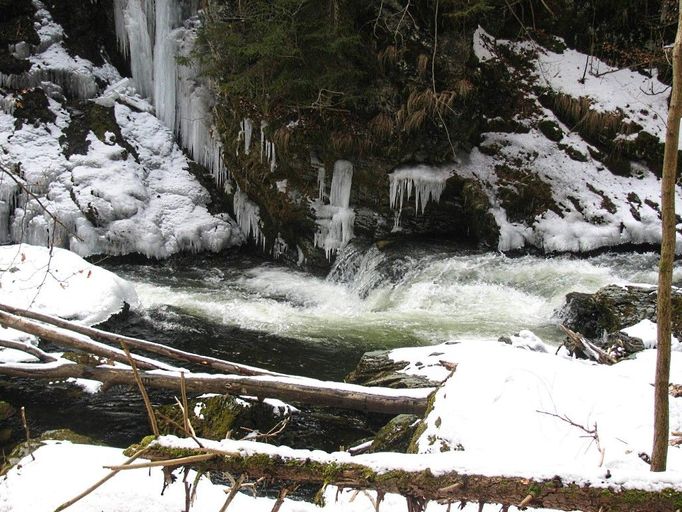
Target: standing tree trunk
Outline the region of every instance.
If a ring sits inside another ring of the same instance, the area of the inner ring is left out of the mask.
[[[678,153],[682,93],[682,0],[680,0],[677,33],[672,53],[673,81],[668,117],[661,188],[662,231],[661,252],[659,268],[657,307],[657,358],[655,384],[655,401],[654,440],[651,461],[651,471],[666,471],[669,428],[669,400],[668,395],[671,349],[671,301],[672,269],[674,258],[676,241],[675,216],[675,188]]]

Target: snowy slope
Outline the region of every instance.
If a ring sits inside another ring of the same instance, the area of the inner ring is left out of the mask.
[[[484,132],[481,145],[447,166],[398,169],[389,176],[391,205],[399,215],[403,201],[416,201],[417,208],[430,201],[438,201],[446,179],[454,174],[481,183],[491,205],[490,210],[500,230],[498,249],[504,251],[532,246],[547,252],[579,252],[626,244],[660,244],[660,181],[649,167],[643,149],[641,159],[627,160],[628,171],[614,174],[606,162],[609,152],[618,154],[623,144],[635,145],[648,141],[649,147],[664,141],[669,88],[658,80],[654,70],[650,77],[627,69],[617,70],[593,57],[568,49],[559,54],[533,43],[496,40],[479,27],[474,38],[474,50],[482,66],[503,65],[511,72],[519,71],[501,56],[500,48],[522,55],[530,68],[512,76],[522,76],[516,84],[527,102],[524,112],[516,113],[512,122],[514,129]],[[611,137],[598,147],[588,142],[579,132],[580,120],[572,126],[565,125],[555,112],[544,106],[540,99],[541,94],[554,98],[558,97],[574,108],[585,108],[587,114],[602,115],[602,137]],[[678,188],[676,196],[676,210],[682,209],[682,194]],[[543,124],[555,131],[555,136],[547,136],[541,128]],[[678,233],[677,252],[682,251],[682,238]],[[492,125],[504,124],[501,119],[490,119]]]

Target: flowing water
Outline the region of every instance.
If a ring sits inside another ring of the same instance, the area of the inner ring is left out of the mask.
[[[511,258],[497,253],[464,252],[441,246],[413,244],[379,250],[375,247],[349,246],[340,256],[328,276],[321,277],[290,269],[246,254],[185,256],[157,263],[140,264],[104,262],[105,266],[135,284],[141,303],[132,313],[105,324],[103,328],[201,353],[289,373],[339,380],[352,369],[365,351],[412,345],[426,345],[462,338],[493,339],[529,328],[547,342],[558,343],[561,338],[555,313],[569,291],[592,292],[605,285],[615,283],[656,283],[656,254],[620,253],[585,258],[524,256]],[[143,406],[135,391],[121,386],[94,396],[75,393],[67,386],[52,386],[47,392],[28,383],[13,385],[0,382],[0,396],[17,405],[26,405],[36,431],[65,426],[122,447],[144,436],[147,430]],[[153,398],[158,403],[172,401],[172,394],[155,392]],[[342,433],[323,431],[327,442]],[[316,423],[311,429],[320,432],[326,427]]]
[[[178,315],[175,328],[184,329],[185,315],[230,329],[260,333],[268,348],[277,349],[277,338],[296,340],[299,349],[349,351],[358,355],[367,350],[429,344],[461,338],[496,338],[529,328],[546,341],[557,342],[561,337],[555,312],[562,304],[567,293],[573,291],[592,292],[607,284],[641,283],[656,284],[657,255],[650,253],[606,254],[589,258],[524,256],[513,258],[496,253],[464,253],[441,247],[419,246],[381,251],[373,246],[367,249],[351,246],[342,253],[327,277],[323,278],[269,263],[230,258],[223,260],[210,258],[180,269],[172,263],[160,266],[120,265],[111,269],[135,283],[142,305],[142,312],[160,327],[172,327],[174,315]]]

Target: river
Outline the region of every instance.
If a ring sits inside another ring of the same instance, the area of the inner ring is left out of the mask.
[[[273,263],[243,251],[217,255],[182,256],[160,262],[126,263],[105,260],[101,264],[135,284],[141,305],[125,317],[105,324],[105,328],[202,353],[285,372],[327,379],[343,379],[365,351],[436,343],[461,339],[496,339],[528,328],[547,342],[558,344],[562,338],[555,313],[570,291],[592,292],[607,284],[656,283],[657,255],[652,253],[610,253],[584,258],[565,256],[547,257],[528,255],[511,258],[499,253],[463,251],[443,245],[411,244],[381,249],[351,245],[341,254],[327,276],[317,276]],[[26,405],[35,432],[58,427],[68,427],[114,445],[124,446],[140,438],[147,430],[143,408],[135,390],[118,386],[97,395],[83,394],[64,384],[51,385],[47,391],[33,384],[5,385],[0,386],[4,399],[16,405]],[[155,402],[172,401],[172,393],[154,393]],[[682,275],[676,265],[676,280]]]

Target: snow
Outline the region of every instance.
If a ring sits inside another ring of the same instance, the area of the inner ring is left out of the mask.
[[[0,246],[0,303],[23,309],[30,309],[54,315],[88,325],[100,323],[123,308],[124,302],[135,307],[138,302],[137,296],[132,285],[110,272],[87,262],[72,252],[57,248],[49,249],[25,244]]]

